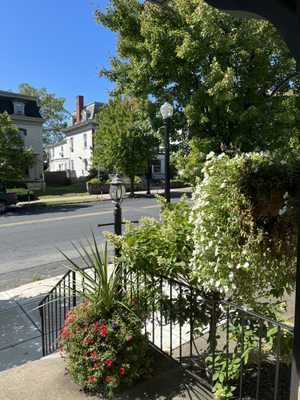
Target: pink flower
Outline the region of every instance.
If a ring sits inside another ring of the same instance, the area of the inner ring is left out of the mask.
[[[110,376],[106,376],[105,380],[108,384],[110,381]]]
[[[64,348],[63,346],[60,346],[60,352],[63,352]]]

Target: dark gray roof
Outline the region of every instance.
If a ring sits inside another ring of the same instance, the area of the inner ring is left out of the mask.
[[[24,115],[30,117],[38,118],[42,118],[42,117],[39,111],[39,107],[37,103],[38,99],[35,97],[8,92],[0,91],[0,113],[6,112],[11,115],[14,115],[14,109],[13,102],[19,102],[24,103]]]
[[[98,102],[93,102],[91,103],[83,106],[83,110],[85,110],[89,112],[89,117],[87,117],[91,120],[94,120],[95,116],[100,112],[100,110],[104,103]],[[76,111],[73,111],[72,114],[73,117],[77,116],[76,115]]]

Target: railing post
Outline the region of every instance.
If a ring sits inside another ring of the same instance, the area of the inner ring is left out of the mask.
[[[299,198],[298,217],[298,227],[297,250],[296,278],[295,300],[294,323],[294,339],[293,343],[292,364],[291,382],[290,391],[290,400],[300,400],[300,200]]]
[[[77,306],[76,305],[76,272],[74,271],[72,271],[72,278],[73,282],[72,286],[73,294],[73,307]]]
[[[45,349],[45,340],[44,336],[45,336],[44,317],[44,307],[40,305],[39,311],[41,320],[41,329],[42,337],[41,335],[42,341],[42,352],[43,358],[46,354]]]

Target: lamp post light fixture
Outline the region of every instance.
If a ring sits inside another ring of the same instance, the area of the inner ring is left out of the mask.
[[[120,204],[125,197],[126,193],[126,190],[119,175],[118,176],[118,172],[112,180],[110,185],[110,189],[109,193],[115,207],[114,210],[114,232],[115,234],[120,236],[122,233],[122,211],[121,206]],[[115,255],[116,257],[120,256],[119,248],[115,248]]]
[[[160,111],[163,119],[164,125],[165,137],[164,141],[165,153],[165,198],[167,202],[170,202],[170,164],[169,143],[170,123],[172,115],[173,115],[173,106],[167,102],[166,102],[161,106]]]

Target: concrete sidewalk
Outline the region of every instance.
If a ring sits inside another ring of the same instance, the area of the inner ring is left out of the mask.
[[[0,293],[0,370],[1,371],[23,364],[29,361],[36,360],[42,357],[40,322],[39,310],[36,308],[41,300],[51,289],[60,278],[60,276],[24,285],[17,288],[8,290]]]
[[[37,361],[6,371],[0,373],[0,385],[2,398],[6,400],[15,400],[20,397],[23,400],[88,400],[105,399],[103,396],[86,394],[71,379],[68,375],[64,375],[64,370],[65,364],[61,357],[56,353]],[[212,400],[211,393],[173,361],[154,350],[152,354],[154,370],[153,376],[146,380],[138,382],[131,387],[124,388],[116,395],[115,400],[179,400],[183,399],[198,400]]]

